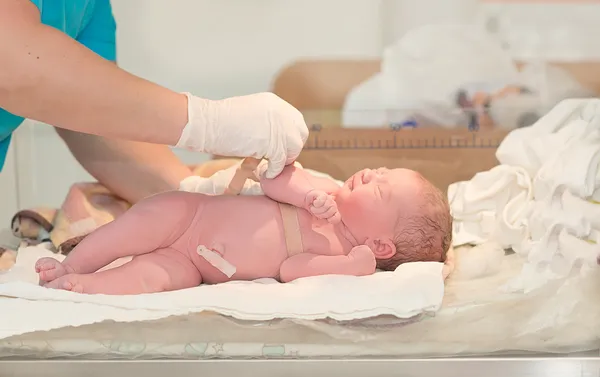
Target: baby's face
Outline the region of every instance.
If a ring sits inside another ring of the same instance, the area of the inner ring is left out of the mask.
[[[406,169],[394,169],[380,168],[375,170],[365,169],[355,174],[346,181],[336,196],[336,201],[343,221],[356,238],[359,243],[363,243],[370,238],[393,238],[399,215],[410,216],[410,212],[415,210],[418,197],[421,191],[421,183],[417,172]]]

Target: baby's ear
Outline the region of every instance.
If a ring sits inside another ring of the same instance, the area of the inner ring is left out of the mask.
[[[391,239],[374,239],[368,238],[365,244],[370,248],[377,259],[383,260],[392,258],[396,253],[396,249],[394,244]]]

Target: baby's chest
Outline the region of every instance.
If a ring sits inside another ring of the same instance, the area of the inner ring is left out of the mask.
[[[345,255],[349,253],[349,248],[345,241],[341,239],[337,233],[334,230],[333,226],[325,222],[325,224],[313,224],[309,229],[308,227],[303,230],[303,243],[304,251],[316,254],[325,255]]]

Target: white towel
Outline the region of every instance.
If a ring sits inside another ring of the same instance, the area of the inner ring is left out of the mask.
[[[30,247],[19,250],[20,255],[14,269],[1,277],[0,292],[0,339],[29,332],[50,330],[70,326],[79,326],[108,320],[120,322],[142,321],[209,311],[245,320],[268,320],[276,318],[323,319],[348,320],[369,318],[381,315],[391,315],[400,318],[409,318],[425,312],[435,312],[440,308],[444,291],[442,272],[443,264],[432,262],[410,263],[399,266],[394,272],[379,272],[373,275],[360,277],[330,275],[300,279],[291,283],[282,284],[268,278],[253,282],[239,281],[216,285],[208,285],[180,291],[132,296],[85,295],[61,290],[46,289],[37,285],[37,277],[33,271],[35,262],[39,257],[52,255],[47,249]]]
[[[499,147],[496,154],[500,165],[486,172],[479,173],[471,181],[455,183],[449,187],[448,194],[452,213],[455,218],[454,231],[454,246],[467,243],[478,244],[489,241],[496,242],[521,254],[527,261],[520,276],[505,287],[513,291],[532,290],[552,279],[566,277],[573,273],[583,274],[597,267],[597,259],[600,253],[600,205],[594,204],[600,197],[600,100],[594,99],[572,100],[563,101],[531,127],[515,130],[508,135]]]
[[[530,177],[524,169],[500,165],[488,171],[476,174],[472,180],[467,182],[460,182],[449,186],[448,195],[454,220],[453,225],[453,245],[480,244],[492,240],[506,248],[526,237],[527,227],[526,218],[531,209],[533,192]]]

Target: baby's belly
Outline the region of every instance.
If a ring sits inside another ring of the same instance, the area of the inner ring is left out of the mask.
[[[209,249],[218,251],[227,263],[228,269],[224,272],[204,258],[196,254],[192,259],[199,269],[203,277],[203,282],[210,284],[224,282],[231,280],[249,280],[269,277],[278,278],[280,266],[287,257],[287,253],[280,211],[277,203],[265,197],[254,196],[242,197],[221,196],[209,199],[191,230],[197,232],[197,245],[189,245],[195,247],[202,245]],[[235,268],[235,273],[229,277],[225,272],[231,273]]]

